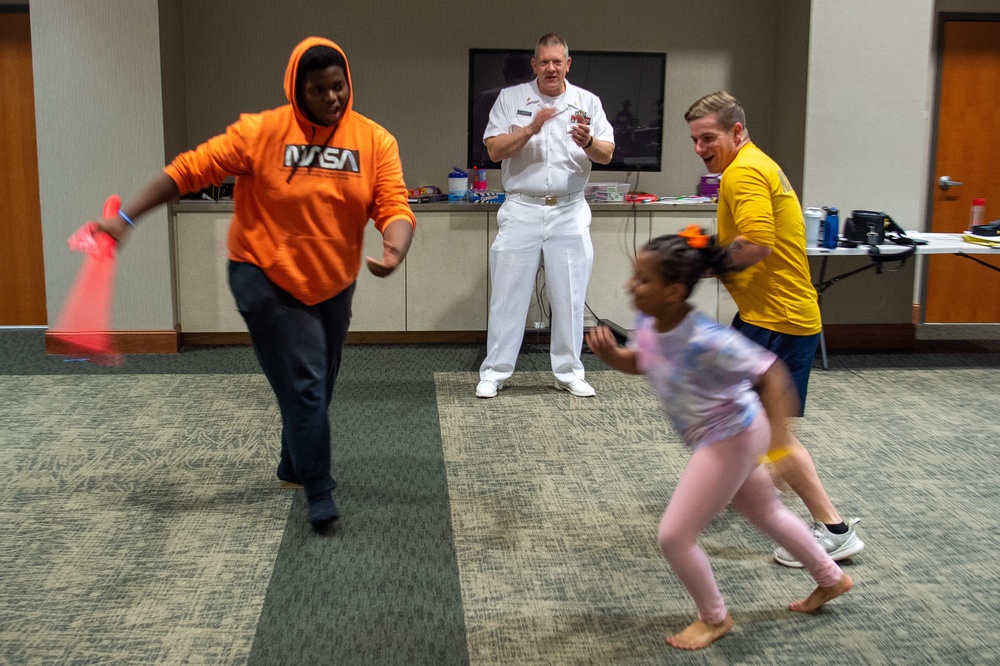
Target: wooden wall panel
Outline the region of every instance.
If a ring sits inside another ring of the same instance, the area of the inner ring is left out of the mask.
[[[47,324],[42,232],[41,223],[29,14],[0,11],[0,200],[3,206],[3,219],[0,225],[0,325],[12,326],[43,325]]]

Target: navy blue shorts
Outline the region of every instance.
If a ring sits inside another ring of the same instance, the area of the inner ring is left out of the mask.
[[[732,326],[748,338],[776,354],[787,366],[798,392],[800,404],[798,416],[803,416],[809,379],[817,347],[819,342],[820,334],[804,336],[780,333],[744,322],[737,314],[733,321]]]

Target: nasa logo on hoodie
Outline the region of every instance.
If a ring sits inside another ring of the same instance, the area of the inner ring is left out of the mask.
[[[360,158],[358,150],[306,144],[286,144],[284,154],[284,167],[295,167],[318,168],[333,171],[344,171],[356,173],[360,172]]]

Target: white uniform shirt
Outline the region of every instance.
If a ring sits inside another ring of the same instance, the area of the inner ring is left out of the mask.
[[[537,112],[543,107],[555,107],[559,112],[543,124],[541,131],[530,138],[525,146],[513,156],[502,161],[502,182],[505,190],[538,197],[549,195],[560,196],[582,191],[587,183],[591,170],[591,162],[584,150],[575,143],[567,129],[582,118],[590,120],[591,135],[597,140],[614,142],[614,133],[597,95],[566,82],[566,91],[556,98],[540,94],[536,80],[502,89],[491,111],[484,139],[509,133],[530,124]]]

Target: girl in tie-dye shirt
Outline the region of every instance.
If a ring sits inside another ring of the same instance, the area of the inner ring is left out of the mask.
[[[727,253],[694,226],[679,234],[652,239],[639,254],[628,287],[640,316],[628,347],[619,347],[609,330],[601,326],[587,333],[587,343],[599,358],[622,372],[646,375],[676,429],[692,453],[659,525],[659,543],[664,555],[696,603],[698,620],[665,640],[675,648],[694,649],[705,647],[732,629],[733,622],[715,582],[707,556],[697,543],[700,532],[729,504],[764,533],[799,559],[818,585],[810,595],[788,605],[791,611],[810,612],[852,588],[853,583],[813,538],[806,524],[779,501],[771,477],[760,461],[780,454],[780,443],[785,441],[786,418],[797,412],[796,395],[787,370],[776,356],[728,327],[719,324],[686,302],[695,284],[705,274],[718,275],[728,271]]]

